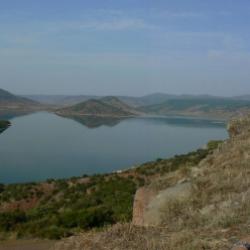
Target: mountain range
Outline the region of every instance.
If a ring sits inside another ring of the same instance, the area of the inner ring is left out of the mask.
[[[27,95],[23,97],[25,97],[38,102],[40,103],[59,106],[70,106],[92,99],[99,100],[97,99],[101,99],[105,96],[89,95]],[[157,104],[167,100],[168,99],[175,97],[174,95],[162,94],[158,93],[160,94],[155,94],[143,96],[142,97],[124,96],[116,96],[120,100],[129,105],[135,107],[143,106],[148,105]]]
[[[57,114],[64,116],[81,116],[83,115],[107,117],[126,117],[138,115],[163,116],[173,115],[184,116],[190,116],[208,118],[230,119],[231,117],[246,114],[250,109],[250,95],[230,97],[223,97],[207,95],[174,95],[161,93],[157,93],[140,97],[122,96],[106,96],[108,97],[89,95],[79,95],[75,96],[59,95],[41,95],[17,96],[10,93],[4,90],[0,89],[0,111],[19,110],[29,110],[38,109],[53,110]]]
[[[235,100],[243,100],[250,101],[250,95],[237,96],[229,97],[224,97],[208,95],[177,95],[162,93],[155,93],[139,97],[129,96],[122,96],[118,95],[117,98],[128,105],[134,107],[138,107],[154,105],[163,103],[169,100],[176,99],[180,100],[193,99],[212,99]],[[89,95],[25,95],[24,97],[40,103],[45,104],[60,106],[70,106],[92,99],[101,99],[105,96]]]

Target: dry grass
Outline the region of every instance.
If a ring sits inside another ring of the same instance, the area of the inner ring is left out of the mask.
[[[51,250],[181,250],[185,249],[190,250],[208,250],[227,249],[231,243],[219,240],[213,240],[204,233],[196,231],[190,231],[184,230],[176,232],[171,232],[165,228],[138,227],[128,224],[118,224],[106,230],[105,232],[84,234],[67,239],[56,244],[56,246]]]

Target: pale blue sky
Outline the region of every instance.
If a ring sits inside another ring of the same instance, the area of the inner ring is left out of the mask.
[[[0,87],[7,89],[15,93],[24,94],[87,94],[110,95],[142,95],[155,92],[160,92],[180,94],[197,94],[232,95],[250,94],[250,0],[244,0],[110,0],[0,0]]]

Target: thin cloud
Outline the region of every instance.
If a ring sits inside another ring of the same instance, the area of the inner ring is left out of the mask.
[[[182,18],[200,18],[206,16],[204,13],[198,12],[165,12],[165,16],[167,17]],[[163,14],[164,16],[164,13]]]
[[[163,18],[180,19],[201,19],[209,17],[218,16],[230,16],[232,13],[228,11],[186,11],[178,11],[164,10],[154,9],[150,11],[150,15],[153,17]]]
[[[129,30],[148,29],[152,29],[156,28],[155,26],[147,23],[142,19],[135,19],[130,18],[126,19],[115,19],[111,20],[95,21],[86,21],[74,23],[70,23],[66,26],[75,29],[82,29],[80,30],[86,29],[90,29],[102,31],[116,31]]]

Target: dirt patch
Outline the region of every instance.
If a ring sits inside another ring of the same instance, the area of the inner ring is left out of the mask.
[[[45,241],[27,240],[16,240],[18,241],[14,241],[0,242],[0,250],[48,250],[52,248],[54,246],[55,242],[53,241]]]

